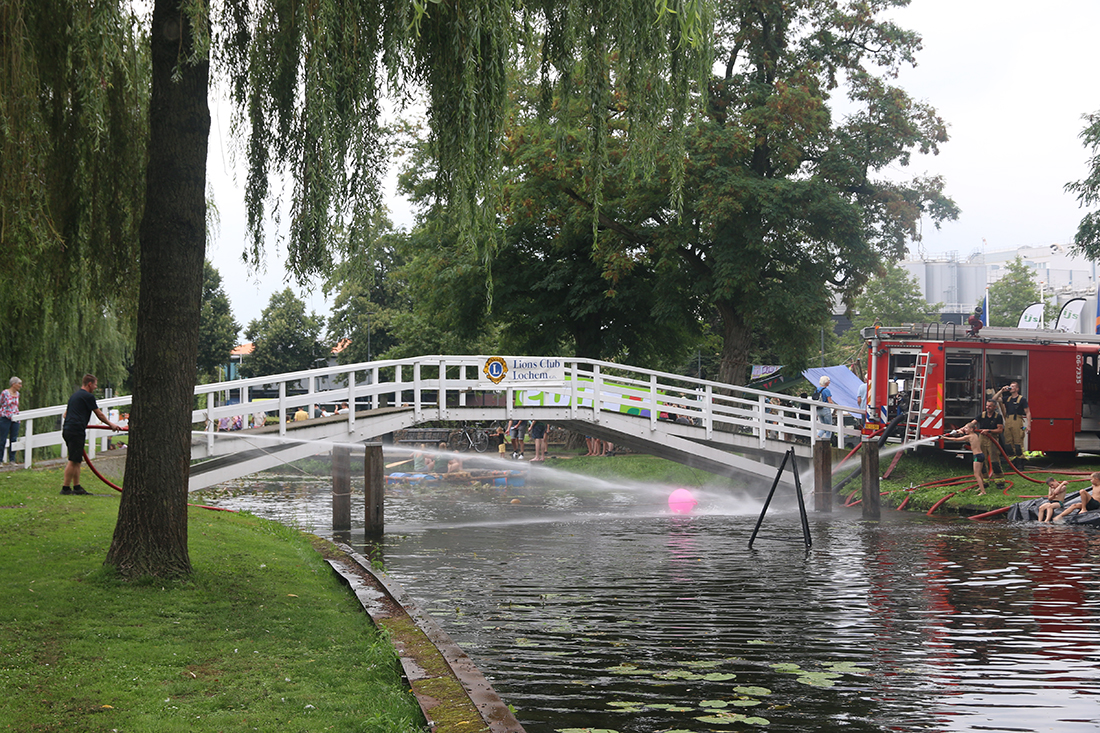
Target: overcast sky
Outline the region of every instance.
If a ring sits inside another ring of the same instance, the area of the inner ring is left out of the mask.
[[[1086,175],[1087,154],[1079,138],[1085,113],[1100,110],[1100,85],[1096,79],[1093,45],[1100,22],[1100,0],[1050,0],[1042,4],[1020,0],[913,0],[911,6],[896,13],[900,25],[918,31],[925,41],[915,69],[904,70],[898,82],[916,98],[931,103],[949,125],[950,139],[938,156],[916,157],[902,175],[937,174],[945,177],[948,191],[962,210],[959,220],[937,229],[925,221],[922,243],[910,252],[934,255],[956,251],[961,258],[985,247],[990,251],[1071,242],[1082,213],[1074,197],[1064,192],[1064,185]],[[208,255],[220,272],[236,318],[242,328],[258,317],[273,293],[288,286],[281,263],[285,250],[271,248],[266,272],[249,274],[239,258],[244,244],[243,177],[237,181],[224,138],[230,128],[227,107],[211,104],[214,113],[208,169],[222,225],[209,244]],[[318,288],[312,294],[292,285],[310,308],[327,317],[329,307]],[[391,213],[398,226],[410,226],[411,218],[403,203],[391,199]]]

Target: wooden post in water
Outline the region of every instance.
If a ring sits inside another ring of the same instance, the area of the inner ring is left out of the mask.
[[[832,447],[830,442],[826,440],[818,440],[814,445],[813,461],[814,469],[814,496],[815,512],[831,512],[832,506]]]
[[[364,446],[366,450],[364,466],[365,492],[366,496],[365,509],[365,532],[367,537],[380,537],[384,531],[384,494],[385,484],[383,451],[381,443],[369,443]]]
[[[861,453],[862,475],[862,517],[866,519],[879,520],[881,516],[879,459],[879,444],[877,439],[872,436],[865,435],[860,449]]]
[[[332,527],[334,532],[349,532],[351,528],[350,466],[350,447],[343,445],[338,445],[333,448],[332,455]]]

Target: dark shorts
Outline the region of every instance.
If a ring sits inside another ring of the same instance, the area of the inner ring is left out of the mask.
[[[984,463],[985,458],[984,454],[980,453],[975,453],[973,457],[974,463]]]
[[[545,435],[546,429],[546,425],[537,425],[532,428],[530,433],[532,438],[538,440],[542,439]]]
[[[63,432],[62,436],[68,451],[68,461],[74,463],[81,464],[85,448],[86,438],[86,433],[82,432],[77,433]]]
[[[1100,509],[1100,502],[1093,498],[1089,497],[1087,503],[1082,511],[1092,511]]]

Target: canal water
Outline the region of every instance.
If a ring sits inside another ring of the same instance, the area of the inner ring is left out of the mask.
[[[881,522],[863,522],[857,509],[810,515],[811,548],[805,547],[794,497],[778,494],[752,550],[747,544],[763,502],[723,488],[696,492],[700,503],[692,515],[673,515],[666,504],[673,487],[628,485],[565,477],[534,466],[526,486],[506,488],[392,487],[386,498],[386,536],[378,550],[387,570],[476,662],[530,733],[595,730],[631,733],[729,731],[1097,731],[1100,725],[1100,533],[1088,528],[974,522],[886,510]],[[243,509],[331,537],[330,481],[288,476],[228,485],[202,497],[208,503]],[[351,543],[363,549],[362,511]]]

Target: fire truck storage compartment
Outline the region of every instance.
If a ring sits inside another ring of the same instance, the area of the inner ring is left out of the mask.
[[[1029,371],[1037,376],[1027,387],[1026,393],[1032,416],[1029,444],[1044,451],[1076,451],[1075,436],[1081,413],[1083,357],[1074,345],[1049,345],[1042,349],[1031,349]]]
[[[959,426],[977,417],[983,408],[982,391],[982,351],[977,349],[956,349],[948,348],[945,352],[944,393],[944,420],[946,425]]]

